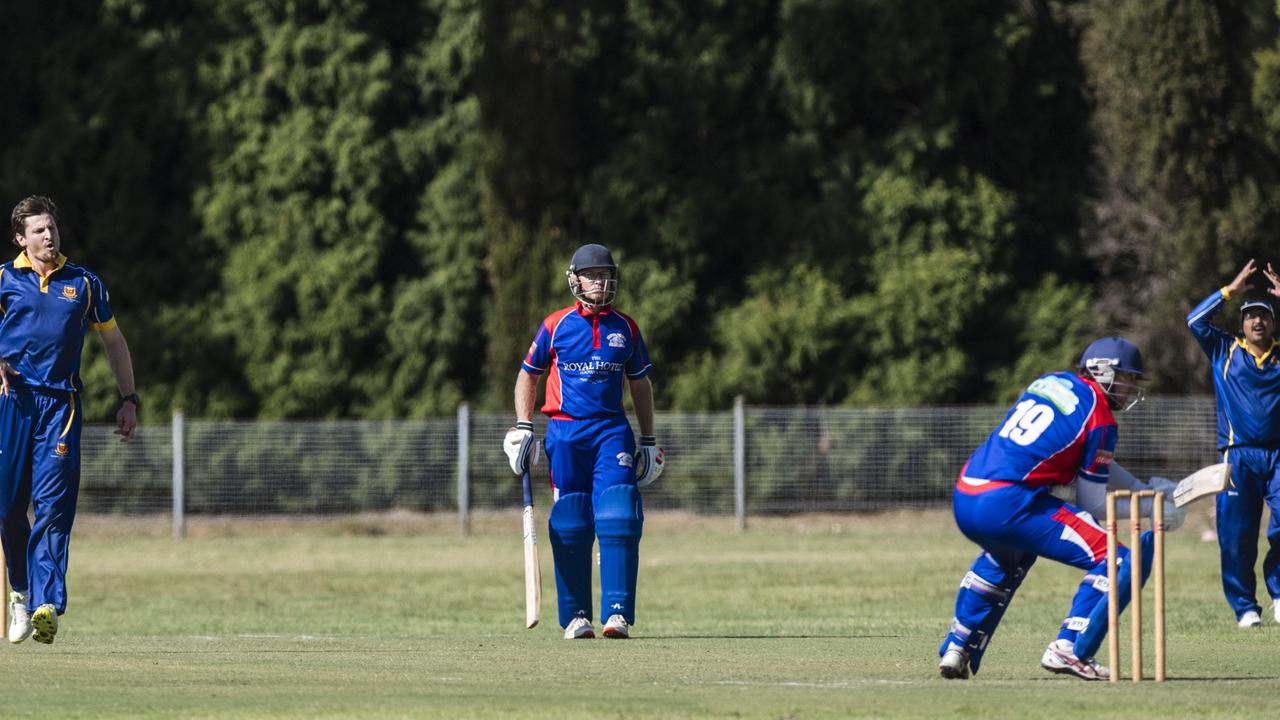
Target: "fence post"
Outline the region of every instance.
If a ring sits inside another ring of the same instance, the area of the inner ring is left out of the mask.
[[[738,531],[742,532],[746,530],[745,495],[745,422],[744,397],[739,395],[735,398],[733,415],[734,425],[734,444],[733,451],[734,473],[735,513]]]
[[[462,534],[469,534],[470,529],[469,520],[469,432],[470,428],[468,403],[463,402],[458,405],[457,414],[458,433],[457,438],[458,451],[457,464],[457,498],[460,527]]]
[[[184,417],[182,409],[174,409],[172,417],[172,504],[174,538],[179,540],[185,538],[185,451],[184,440],[185,436]]]

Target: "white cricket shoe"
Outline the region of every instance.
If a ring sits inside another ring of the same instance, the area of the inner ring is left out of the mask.
[[[578,617],[573,619],[565,629],[564,638],[569,640],[584,639],[591,639],[595,637],[593,627],[591,621],[584,617]]]
[[[614,614],[608,618],[603,627],[603,633],[604,637],[614,639],[625,639],[629,638],[629,626],[623,615],[619,614]]]
[[[1275,619],[1277,623],[1280,623],[1280,599],[1273,600],[1273,610]]]
[[[1240,617],[1238,623],[1238,627],[1243,628],[1252,628],[1259,627],[1263,624],[1259,613],[1250,609]]]
[[[1081,659],[1074,654],[1074,643],[1064,639],[1057,639],[1048,645],[1042,657],[1041,663],[1042,667],[1051,672],[1061,674],[1070,674],[1085,680],[1109,680],[1110,672],[1108,668],[1099,664],[1093,658]]]
[[[24,641],[33,634],[33,629],[27,606],[28,594],[14,591],[9,594],[9,611],[10,623],[7,629],[7,638],[10,643],[18,644]]]
[[[951,647],[943,655],[939,664],[939,671],[942,678],[949,679],[965,679],[970,678],[969,659],[964,650],[956,647]]]

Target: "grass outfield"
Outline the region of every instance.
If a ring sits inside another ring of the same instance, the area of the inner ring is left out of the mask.
[[[122,527],[88,517],[79,525],[72,550],[71,603],[56,644],[0,647],[0,714],[6,718],[552,718],[1139,717],[1274,717],[1280,714],[1280,629],[1269,616],[1260,631],[1238,630],[1220,594],[1214,544],[1201,542],[1193,530],[1172,533],[1168,543],[1168,683],[1087,683],[1040,670],[1038,659],[1065,612],[1080,573],[1046,562],[1034,569],[1001,627],[977,680],[948,682],[938,678],[936,648],[949,623],[955,587],[975,552],[943,512],[754,520],[747,534],[734,533],[731,519],[652,515],[642,549],[638,624],[631,641],[563,641],[557,628],[549,547],[543,541],[544,624],[524,630],[520,520],[515,512],[476,518],[469,538],[456,534],[453,518],[200,525],[181,543],[163,536],[163,528]]]

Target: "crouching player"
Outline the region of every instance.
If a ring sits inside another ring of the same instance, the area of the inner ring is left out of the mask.
[[[961,581],[950,631],[940,645],[940,674],[945,678],[966,678],[977,672],[989,642],[1014,595],[1038,557],[1045,557],[1086,571],[1057,637],[1045,650],[1040,664],[1050,672],[1071,674],[1087,680],[1107,680],[1110,670],[1093,659],[1106,631],[1107,584],[1105,531],[1094,518],[1104,508],[1109,481],[1113,488],[1142,489],[1149,487],[1112,462],[1118,433],[1113,412],[1127,410],[1143,398],[1137,382],[1144,370],[1139,348],[1120,337],[1106,337],[1093,342],[1083,353],[1078,371],[1046,374],[1030,384],[999,426],[965,463],[953,494],[953,512],[960,531],[983,549]],[[1166,529],[1179,526],[1186,512],[1172,506],[1172,483],[1160,479],[1154,489],[1166,491]],[[1131,550],[1120,545],[1120,603],[1127,602]],[[1077,505],[1051,495],[1050,487],[1069,484],[1075,480]],[[1119,502],[1118,516],[1129,517],[1128,500]],[[1152,502],[1146,498],[1138,512],[1149,516]]]
[[[548,534],[553,549],[559,620],[567,639],[593,638],[592,547],[598,537],[604,637],[626,639],[634,622],[639,547],[644,519],[639,489],[656,479],[663,469],[664,458],[654,439],[653,390],[648,376],[652,367],[636,321],[612,308],[618,285],[618,268],[604,245],[588,244],[575,251],[566,274],[576,304],[551,313],[539,327],[518,374],[514,394],[517,421],[503,442],[514,472],[521,474],[539,458],[531,421],[539,376],[548,373],[543,412],[548,418],[545,445],[554,491]],[[630,390],[641,435],[639,453],[623,404],[624,378]]]

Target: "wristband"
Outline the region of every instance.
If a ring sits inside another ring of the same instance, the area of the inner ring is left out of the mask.
[[[521,430],[533,431],[533,425],[532,421],[517,421],[515,425],[516,429]]]
[[[656,436],[652,435],[640,435],[640,444],[642,447],[651,446],[656,446]]]
[[[141,404],[140,399],[137,393],[131,393],[120,397],[120,404],[122,405],[126,402],[130,402],[134,404],[136,409],[140,409]]]

